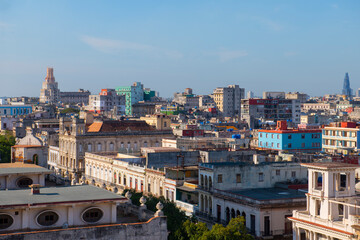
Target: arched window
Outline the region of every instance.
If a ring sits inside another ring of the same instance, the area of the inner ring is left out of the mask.
[[[98,153],[99,152],[102,151],[102,147],[101,143],[98,143],[97,148]]]
[[[240,215],[240,211],[238,209],[236,212],[236,217],[239,217]]]
[[[0,214],[0,229],[5,229],[9,228],[12,225],[14,221],[12,217],[10,215],[6,214]]]
[[[82,144],[79,144],[79,152],[81,153],[83,151],[82,148]]]
[[[92,150],[92,146],[90,142],[88,145],[88,151],[91,152]]]
[[[159,142],[157,141],[156,140],[155,147],[159,147]]]
[[[144,142],[144,147],[147,147],[148,145],[147,141]]]
[[[246,226],[246,213],[244,212],[242,212],[242,216],[244,219],[244,226]]]
[[[29,185],[33,184],[33,180],[27,177],[21,177],[23,178],[19,178],[17,181],[17,186],[20,188],[28,188],[29,186]]]
[[[109,146],[109,150],[112,151],[114,151],[114,144],[111,142]]]
[[[103,211],[101,209],[97,208],[91,208],[87,210],[82,214],[82,218],[85,222],[92,223],[98,222],[103,216]]]
[[[201,202],[200,200],[201,205],[200,203],[201,207],[200,205],[200,211],[203,212],[204,212],[204,199],[203,195],[200,196]]]
[[[231,209],[231,218],[235,218],[235,210],[233,209]]]
[[[39,155],[35,154],[33,156],[33,164],[34,164],[38,165],[39,161],[38,163],[38,156]]]
[[[226,222],[229,223],[230,219],[230,210],[227,206],[226,211]]]
[[[38,224],[42,225],[43,226],[49,226],[53,225],[57,222],[59,218],[58,214],[52,211],[44,211],[37,216],[37,220]]]

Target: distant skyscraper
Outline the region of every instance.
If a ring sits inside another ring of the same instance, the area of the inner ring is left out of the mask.
[[[343,86],[342,94],[347,96],[350,97],[352,96],[352,88],[351,90],[350,85],[349,76],[347,72],[345,75]]]

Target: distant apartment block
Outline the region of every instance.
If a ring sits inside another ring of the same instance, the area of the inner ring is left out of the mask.
[[[177,103],[183,106],[186,111],[190,109],[199,108],[199,96],[196,96],[193,92],[191,88],[186,88],[184,92],[182,93],[175,93],[174,96],[173,102]]]
[[[60,95],[60,101],[65,104],[81,104],[88,105],[89,101],[89,97],[91,93],[88,90],[80,89],[76,92],[60,92],[59,97]]]
[[[317,111],[328,111],[332,109],[335,109],[335,104],[329,103],[303,103],[302,106],[302,111],[304,112],[312,110]]]
[[[0,116],[15,116],[24,115],[32,113],[32,106],[28,105],[0,105]]]
[[[124,86],[115,88],[118,95],[124,95],[125,97],[125,114],[128,115],[132,115],[132,105],[140,101],[143,101],[144,99],[144,89],[143,84],[142,84],[139,82],[134,82],[133,85],[129,86]]]
[[[322,131],[322,147],[323,151],[330,153],[336,153],[349,154],[358,150],[359,138],[360,137],[359,133],[359,129],[355,122],[344,122],[340,123],[334,123],[329,126],[325,127]]]
[[[215,102],[218,110],[223,116],[228,117],[232,117],[236,116],[240,117],[241,111],[241,99],[245,98],[245,89],[241,88],[237,85],[230,85],[227,87],[219,87],[214,90],[212,95]]]
[[[286,120],[290,122],[294,125],[300,124],[301,105],[299,100],[293,99],[256,99],[243,99],[241,102],[241,115],[242,119],[246,120],[250,126],[250,128],[256,128],[260,126],[262,122],[270,121],[274,122],[282,120]]]
[[[115,111],[117,116],[118,115],[124,115],[125,113],[125,96],[121,95],[117,95],[115,89],[102,89],[100,93],[97,95],[90,95],[89,98],[89,104],[87,108],[90,111],[98,113],[102,113],[106,112]]]
[[[321,129],[288,129],[286,121],[277,121],[277,128],[274,130],[266,130],[258,129],[258,146],[259,148],[275,150],[280,151],[291,151],[289,152],[298,151],[321,151]]]

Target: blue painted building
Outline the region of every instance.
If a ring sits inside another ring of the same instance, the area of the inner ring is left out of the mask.
[[[14,116],[25,115],[31,113],[32,113],[32,106],[30,105],[0,105],[0,116]]]
[[[322,140],[321,137],[322,131],[319,129],[287,129],[286,121],[279,121],[276,130],[258,130],[258,147],[264,149],[292,151],[321,151],[321,144]]]

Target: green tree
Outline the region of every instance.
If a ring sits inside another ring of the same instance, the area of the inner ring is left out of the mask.
[[[1,163],[7,163],[11,162],[11,146],[15,145],[15,138],[8,132],[6,132],[5,135],[0,135],[0,159]]]
[[[249,233],[248,235],[246,228],[244,224],[244,218],[242,217],[235,217],[237,218],[232,218],[227,226],[225,228],[224,226],[219,224],[215,224],[210,231],[205,232],[199,239],[200,240],[240,240],[238,239],[245,240],[250,240],[255,239]]]
[[[244,224],[244,217],[238,217],[232,219],[226,227],[222,225],[218,224],[213,225],[211,230],[208,229],[205,223],[196,222],[188,220],[184,222],[183,226],[177,230],[176,234],[174,239],[181,240],[236,240],[253,240],[254,238],[249,234],[247,232],[246,228]]]
[[[60,111],[61,114],[74,113],[79,113],[80,111],[80,110],[73,108],[66,108]]]
[[[156,205],[160,200],[163,204],[163,210],[164,214],[167,218],[167,226],[169,233],[169,238],[170,240],[175,239],[175,234],[179,228],[181,228],[183,224],[190,217],[187,217],[184,211],[182,211],[177,207],[176,207],[175,203],[165,199],[164,197],[160,197],[160,198],[150,195],[149,196],[145,196],[147,200],[146,203],[147,209],[152,210],[150,211],[157,212]],[[132,193],[132,198],[131,196],[132,203],[136,205],[140,205],[139,201],[143,193],[135,192],[132,190],[125,190],[123,194],[125,195],[126,192],[129,191]]]

